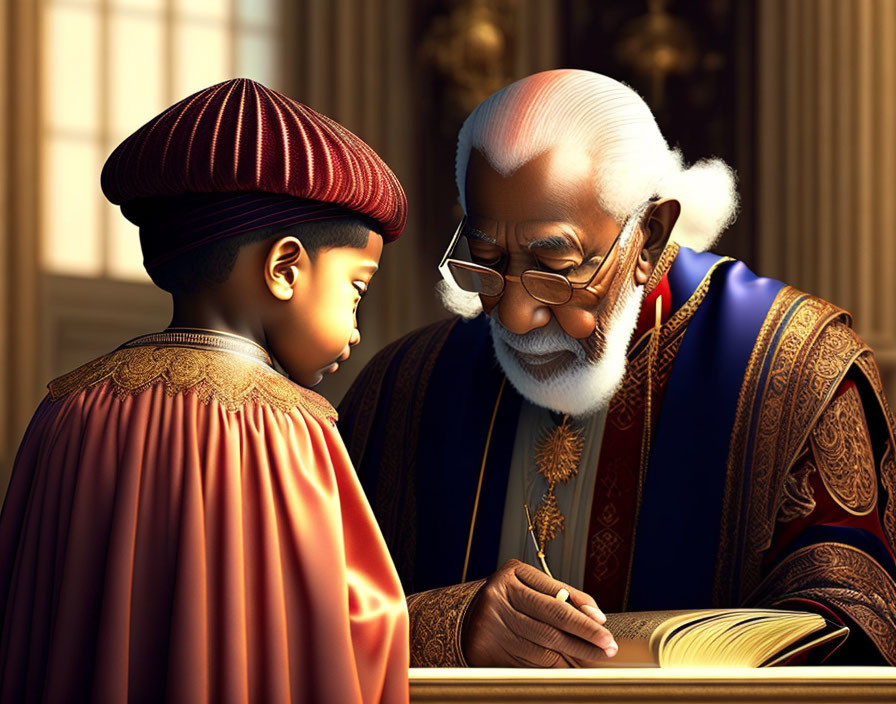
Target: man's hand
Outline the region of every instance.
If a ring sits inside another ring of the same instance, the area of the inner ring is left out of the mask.
[[[516,560],[510,560],[491,576],[472,602],[463,628],[463,651],[468,664],[475,666],[576,667],[614,656],[619,649],[610,631],[603,627],[606,618],[589,595],[551,578],[535,568]],[[562,587],[570,592],[569,604],[553,598]]]

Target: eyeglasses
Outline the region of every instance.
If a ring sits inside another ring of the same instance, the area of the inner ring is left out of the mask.
[[[465,234],[466,215],[458,225],[450,244],[439,265],[439,271],[446,280],[452,281],[464,291],[490,297],[497,297],[503,294],[507,281],[520,282],[531,297],[540,302],[550,305],[563,305],[569,302],[577,289],[589,289],[619,242],[627,222],[616,236],[609,249],[592,273],[584,281],[574,282],[562,274],[536,269],[526,269],[518,277],[503,273],[493,268],[474,263],[468,240]]]

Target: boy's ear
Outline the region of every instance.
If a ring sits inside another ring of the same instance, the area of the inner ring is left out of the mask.
[[[309,259],[308,255],[300,241],[295,236],[286,236],[275,241],[271,246],[265,259],[264,270],[265,283],[272,294],[279,300],[285,301],[291,299],[300,276]]]
[[[673,228],[681,212],[680,202],[670,197],[659,201],[651,205],[644,219],[645,238],[638,256],[635,272],[636,283],[643,285],[649,280],[650,275],[669,239]]]

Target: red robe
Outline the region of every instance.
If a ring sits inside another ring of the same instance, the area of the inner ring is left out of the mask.
[[[335,412],[323,398],[290,382],[262,363],[247,358],[252,344],[232,336],[200,335],[203,349],[167,345],[164,334],[136,341],[53,382],[49,394],[37,410],[18,453],[0,521],[0,702],[44,701],[321,702],[405,702],[408,698],[407,616],[403,593],[382,537],[334,424]]]

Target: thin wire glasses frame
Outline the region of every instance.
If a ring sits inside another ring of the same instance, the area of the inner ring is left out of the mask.
[[[610,247],[587,282],[572,283],[565,275],[537,269],[526,269],[518,276],[503,274],[495,269],[466,260],[452,257],[464,234],[466,222],[466,215],[461,220],[447,249],[439,265],[439,271],[445,280],[452,281],[464,291],[490,297],[502,296],[507,281],[520,282],[531,297],[540,302],[549,305],[564,305],[570,301],[575,290],[589,289],[619,242],[628,222],[625,223],[613,241]]]

